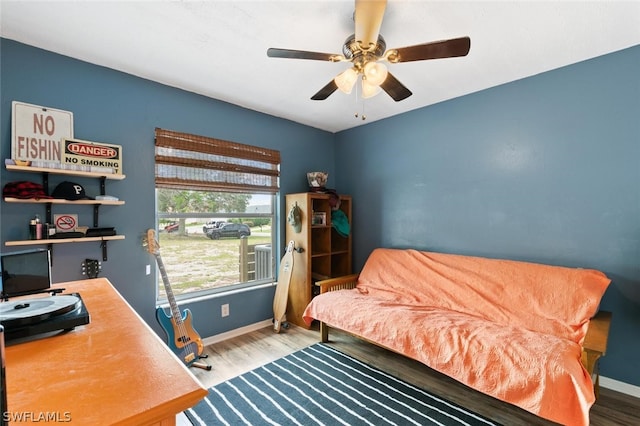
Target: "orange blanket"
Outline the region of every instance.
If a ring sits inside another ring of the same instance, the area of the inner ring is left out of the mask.
[[[357,289],[325,293],[314,298],[305,311],[304,318],[308,323],[316,319],[382,345],[419,361],[477,390],[518,406],[542,417],[567,425],[589,425],[588,411],[595,400],[592,381],[580,362],[582,342],[589,319],[596,310],[610,279],[598,271],[558,267],[520,262],[405,250],[377,249],[370,256],[359,277]]]

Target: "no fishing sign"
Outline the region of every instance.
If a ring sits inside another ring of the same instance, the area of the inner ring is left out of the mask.
[[[66,111],[14,101],[12,101],[12,147],[11,158],[15,160],[61,162],[61,140],[65,138],[73,138],[73,112]]]

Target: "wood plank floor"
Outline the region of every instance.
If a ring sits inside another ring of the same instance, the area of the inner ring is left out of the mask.
[[[544,420],[512,405],[500,401],[475,391],[427,367],[422,364],[340,332],[331,330],[330,335],[331,344],[337,349],[354,357],[377,367],[404,380],[457,403],[505,425],[553,425],[554,423]],[[315,330],[307,330],[292,325],[290,329],[276,335],[269,327],[205,347],[205,352],[209,357],[207,361],[213,366],[211,372],[192,367],[192,371],[207,388],[313,344],[319,341],[319,332]],[[640,425],[640,399],[601,387],[599,399],[591,410],[591,426],[607,426],[618,425],[623,426]]]

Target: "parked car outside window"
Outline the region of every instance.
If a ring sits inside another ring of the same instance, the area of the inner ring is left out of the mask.
[[[211,228],[206,231],[206,235],[211,239],[216,239],[232,237],[235,238],[247,237],[251,235],[251,231],[249,227],[245,224],[227,223],[218,228]]]
[[[179,229],[179,223],[177,222],[172,222],[164,227],[164,230],[169,233],[176,231]]]
[[[207,223],[203,225],[203,233],[205,233],[206,234],[208,230],[218,228],[222,226],[226,223],[224,220],[212,220],[207,222]]]

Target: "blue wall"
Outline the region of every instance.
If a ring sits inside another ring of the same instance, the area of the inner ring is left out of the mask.
[[[640,370],[636,369],[640,344],[640,50],[639,46],[339,133],[336,142],[336,165],[341,191],[354,195],[354,264],[360,268],[373,247],[413,247],[428,250],[532,261],[551,264],[600,269],[613,280],[602,302],[602,308],[614,312],[608,352],[600,365],[603,376],[640,386]]]
[[[146,230],[154,227],[155,214],[154,183],[154,128],[159,127],[281,150],[281,194],[307,191],[306,172],[310,170],[326,170],[332,175],[334,171],[333,134],[173,88],[4,39],[0,39],[1,46],[0,151],[2,159],[11,157],[11,102],[15,100],[74,112],[74,136],[80,139],[123,145],[124,181],[107,181],[107,192],[127,202],[124,206],[104,206],[100,208],[100,225],[113,226],[127,239],[108,243],[108,262],[103,262],[102,276],[107,277],[146,321],[162,335],[155,319],[155,275],[145,276],[145,265],[154,263],[154,259],[141,247],[142,238]],[[210,336],[272,318],[273,287],[193,304],[194,326],[202,336]],[[101,259],[101,250],[97,243],[55,245],[53,252],[53,281],[58,282],[81,279],[81,262],[86,258]],[[37,213],[44,217],[44,206],[0,203],[1,224],[0,228],[1,252],[12,251],[3,245],[6,240],[27,239],[28,219]],[[0,175],[1,185],[14,180],[42,181],[39,175],[11,173],[2,168]],[[77,208],[80,224],[92,224],[92,208]],[[72,178],[86,187],[88,193],[98,193],[97,181]],[[232,307],[230,317],[219,318],[220,306],[229,302]],[[51,175],[51,186],[67,178]],[[73,213],[57,206],[53,213]],[[285,204],[283,194],[278,202]],[[286,223],[282,218],[280,228]]]
[[[305,171],[320,169],[330,171],[330,185],[354,197],[354,266],[358,270],[374,247],[408,247],[600,269],[614,280],[601,305],[614,313],[608,352],[601,365],[602,375],[640,386],[640,373],[635,366],[640,348],[640,79],[640,46],[332,135],[331,134],[7,40],[1,38],[0,151],[4,159],[10,156],[11,100],[15,100],[73,111],[76,138],[124,145],[124,181],[107,183],[108,191],[126,201],[125,207],[101,207],[102,224],[114,225],[127,239],[109,244],[109,260],[103,264],[103,272],[150,325],[159,331],[155,321],[155,276],[144,276],[144,266],[153,261],[140,246],[143,232],[154,225],[153,130],[160,127],[279,149],[282,154],[281,194],[306,191]],[[206,337],[270,318],[273,288],[192,304],[197,330]],[[54,281],[81,279],[80,262],[85,258],[100,258],[100,247],[88,243],[54,248]],[[26,237],[26,220],[37,211],[26,205],[0,203],[2,253],[5,241]],[[217,318],[222,302],[237,306],[226,319]],[[1,181],[35,178],[1,170]],[[89,223],[91,211],[86,210],[80,220]],[[92,182],[81,182],[91,189]]]

